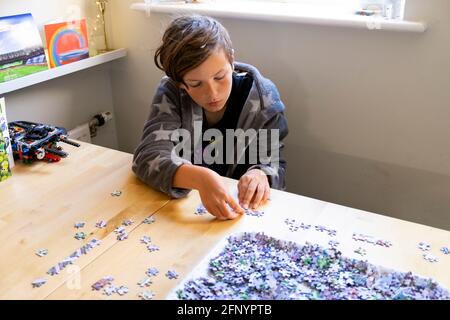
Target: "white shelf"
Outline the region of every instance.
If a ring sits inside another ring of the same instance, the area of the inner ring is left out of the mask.
[[[400,20],[388,20],[381,18],[377,18],[360,16],[348,13],[339,13],[333,12],[319,8],[301,6],[293,4],[283,4],[283,6],[269,2],[267,3],[258,3],[257,7],[255,3],[247,2],[238,3],[231,1],[228,3],[197,3],[175,4],[157,4],[135,3],[131,4],[131,9],[145,12],[149,15],[151,12],[162,13],[196,13],[219,17],[250,19],[269,21],[274,21],[289,22],[318,25],[348,27],[372,30],[399,31],[404,32],[425,32],[427,27],[425,23]]]
[[[0,83],[0,95],[17,90],[40,83],[86,69],[124,57],[128,54],[125,49],[118,49],[109,52],[85,59],[65,65],[56,68],[50,69],[6,82]]]

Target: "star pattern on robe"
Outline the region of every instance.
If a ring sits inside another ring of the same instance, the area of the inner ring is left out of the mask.
[[[164,113],[171,115],[172,115],[172,113],[171,108],[173,107],[171,103],[168,100],[166,95],[163,95],[162,100],[160,103],[153,105],[159,109],[158,114],[158,116]]]
[[[157,157],[152,160],[148,161],[149,169],[150,174],[154,172],[159,172],[160,170],[159,166],[162,159],[159,154]]]
[[[173,162],[173,163],[179,166],[183,164],[193,164],[188,160],[183,158],[176,155],[174,151],[173,150],[171,154],[171,158]]]
[[[163,125],[162,123],[160,129],[153,132],[153,133],[156,137],[155,136],[155,141],[166,140],[170,140],[170,135],[171,137],[172,131],[170,130],[164,130]]]
[[[268,107],[269,106],[270,106],[275,102],[272,96],[272,92],[270,92],[266,95],[263,95],[263,100],[264,106]]]
[[[251,113],[255,113],[259,111],[260,107],[260,101],[256,99],[253,99],[249,100],[249,101],[252,106],[249,112]]]

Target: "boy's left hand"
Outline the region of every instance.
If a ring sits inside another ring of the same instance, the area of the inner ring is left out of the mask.
[[[252,169],[240,178],[238,185],[238,196],[240,204],[244,209],[257,209],[261,205],[267,201],[270,195],[270,187],[267,176],[262,170],[258,169]]]

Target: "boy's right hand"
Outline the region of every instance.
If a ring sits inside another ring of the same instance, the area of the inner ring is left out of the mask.
[[[198,189],[204,207],[213,215],[218,219],[223,220],[234,219],[244,213],[244,210],[233,197],[229,194],[221,176],[211,170],[206,170],[202,172],[201,183]]]

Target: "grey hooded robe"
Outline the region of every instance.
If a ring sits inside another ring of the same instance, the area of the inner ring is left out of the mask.
[[[168,77],[164,77],[157,90],[153,100],[148,120],[145,124],[141,141],[135,151],[132,168],[136,175],[144,182],[154,188],[161,191],[174,198],[179,198],[188,194],[190,190],[172,187],[173,178],[178,167],[184,163],[192,163],[195,156],[202,152],[201,147],[201,141],[194,141],[194,127],[202,128],[203,115],[202,108],[191,99],[189,95]],[[268,79],[264,78],[256,68],[247,64],[235,62],[235,72],[241,73],[245,72],[251,75],[253,79],[253,84],[238,121],[237,128],[245,130],[250,129],[279,129],[278,142],[274,146],[269,143],[271,154],[279,154],[271,158],[271,162],[258,163],[249,167],[247,171],[258,167],[267,174],[272,188],[285,190],[285,180],[286,162],[282,153],[284,146],[283,140],[288,134],[287,120],[284,115],[285,108],[281,100],[276,86]],[[178,142],[173,139],[176,129],[182,129],[192,137],[190,143],[193,151],[190,157],[185,156],[181,157],[175,155],[174,149]],[[226,176],[232,177],[237,164],[231,164],[228,169]],[[246,143],[247,149],[250,142]],[[200,148],[196,148],[199,144]]]

